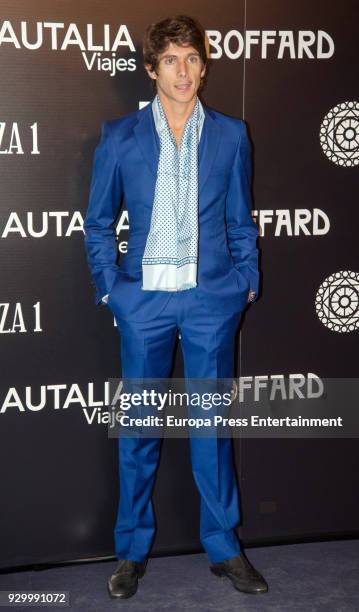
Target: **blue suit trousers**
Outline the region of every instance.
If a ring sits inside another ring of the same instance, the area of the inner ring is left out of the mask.
[[[158,317],[145,322],[130,321],[116,317],[121,343],[122,378],[169,378],[172,366],[174,345],[179,331],[181,338],[185,378],[232,378],[234,373],[234,341],[242,311],[231,314],[214,314],[206,310],[205,302],[198,299],[195,288],[173,293]],[[200,494],[200,540],[211,562],[219,562],[240,554],[241,548],[235,529],[240,520],[239,496],[234,469],[232,442],[230,437],[190,437],[191,464],[195,482]],[[117,518],[114,531],[115,541],[115,552],[118,559],[129,559],[142,562],[148,556],[155,532],[154,514],[151,498],[162,439],[154,437],[120,437],[118,441],[119,447],[119,500]]]

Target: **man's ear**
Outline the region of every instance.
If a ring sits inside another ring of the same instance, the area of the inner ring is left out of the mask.
[[[206,70],[206,65],[204,65],[201,72],[201,78],[203,78],[205,74]]]
[[[157,75],[155,71],[151,69],[151,65],[149,64],[145,64],[145,68],[147,72],[150,77],[150,78],[155,80],[157,79]]]

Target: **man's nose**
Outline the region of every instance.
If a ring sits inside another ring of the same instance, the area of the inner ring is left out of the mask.
[[[186,76],[187,74],[187,65],[185,60],[179,60],[178,63],[178,69],[177,71],[179,76]]]

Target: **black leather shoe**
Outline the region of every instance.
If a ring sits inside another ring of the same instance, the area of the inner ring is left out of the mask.
[[[128,598],[132,596],[136,593],[138,586],[138,579],[143,577],[146,569],[147,561],[140,562],[124,559],[126,560],[119,560],[116,567],[115,571],[107,582],[108,590],[111,598]]]
[[[251,564],[242,552],[240,555],[223,561],[224,562],[215,563],[210,565],[210,569],[212,573],[219,577],[228,577],[236,589],[242,592],[256,594],[268,592],[268,585],[263,577]]]

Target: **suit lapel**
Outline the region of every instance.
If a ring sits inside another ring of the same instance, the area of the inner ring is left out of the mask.
[[[152,110],[151,102],[143,110],[140,115],[138,122],[133,129],[136,142],[153,176],[157,178],[157,170],[159,159],[160,147],[158,135],[156,131]],[[210,173],[212,166],[220,145],[220,130],[210,109],[202,103],[203,105],[205,116],[199,147],[199,193],[201,192]]]
[[[148,164],[152,174],[156,177],[157,175],[157,170],[159,159],[159,150],[160,152],[159,139],[155,127],[151,104],[150,102],[140,113],[139,120],[133,129],[135,138],[138,146],[139,147],[146,162]]]
[[[216,156],[220,146],[220,135],[221,137],[220,129],[213,116],[210,110],[203,104],[205,114],[205,118],[203,126],[202,133],[199,145],[199,193],[201,192],[210,173]]]

